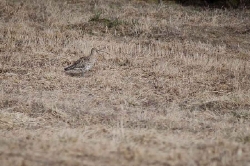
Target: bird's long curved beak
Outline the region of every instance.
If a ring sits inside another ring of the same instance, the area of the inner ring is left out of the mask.
[[[108,52],[102,51],[106,48],[104,47],[96,51],[99,52],[103,52],[110,55]]]

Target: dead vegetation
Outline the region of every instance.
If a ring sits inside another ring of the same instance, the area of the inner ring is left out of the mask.
[[[206,10],[198,8],[180,6],[172,2],[167,2],[161,5],[151,4],[141,1],[117,1],[113,0],[103,1],[72,0],[56,1],[30,1],[0,0],[0,137],[0,161],[2,165],[188,165],[248,165],[250,161],[250,63],[250,33],[249,28],[250,10]],[[65,75],[63,68],[84,54],[88,54],[92,47],[105,47],[106,54],[99,56],[96,66],[83,77]]]

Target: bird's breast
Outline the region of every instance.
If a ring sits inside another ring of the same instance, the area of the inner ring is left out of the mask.
[[[88,64],[85,66],[85,70],[90,70],[92,68],[93,64]]]

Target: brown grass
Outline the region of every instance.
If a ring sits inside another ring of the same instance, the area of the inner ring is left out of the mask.
[[[206,10],[198,8],[185,7],[169,2],[160,6],[139,1],[123,1],[51,0],[37,1],[27,0],[17,1],[0,0],[0,161],[1,165],[133,165],[250,165],[250,159],[250,23],[250,10]],[[104,48],[109,54],[102,54],[94,68],[83,77],[66,75],[62,69],[84,54],[89,54],[92,47]]]

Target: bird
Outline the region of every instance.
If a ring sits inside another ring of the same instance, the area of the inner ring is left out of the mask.
[[[76,70],[81,70],[82,72],[82,76],[84,76],[85,72],[89,71],[94,65],[96,61],[97,57],[97,55],[101,49],[99,50],[95,48],[92,48],[91,51],[90,55],[86,57],[82,57],[76,61],[71,65],[63,69],[67,72],[67,71]]]

